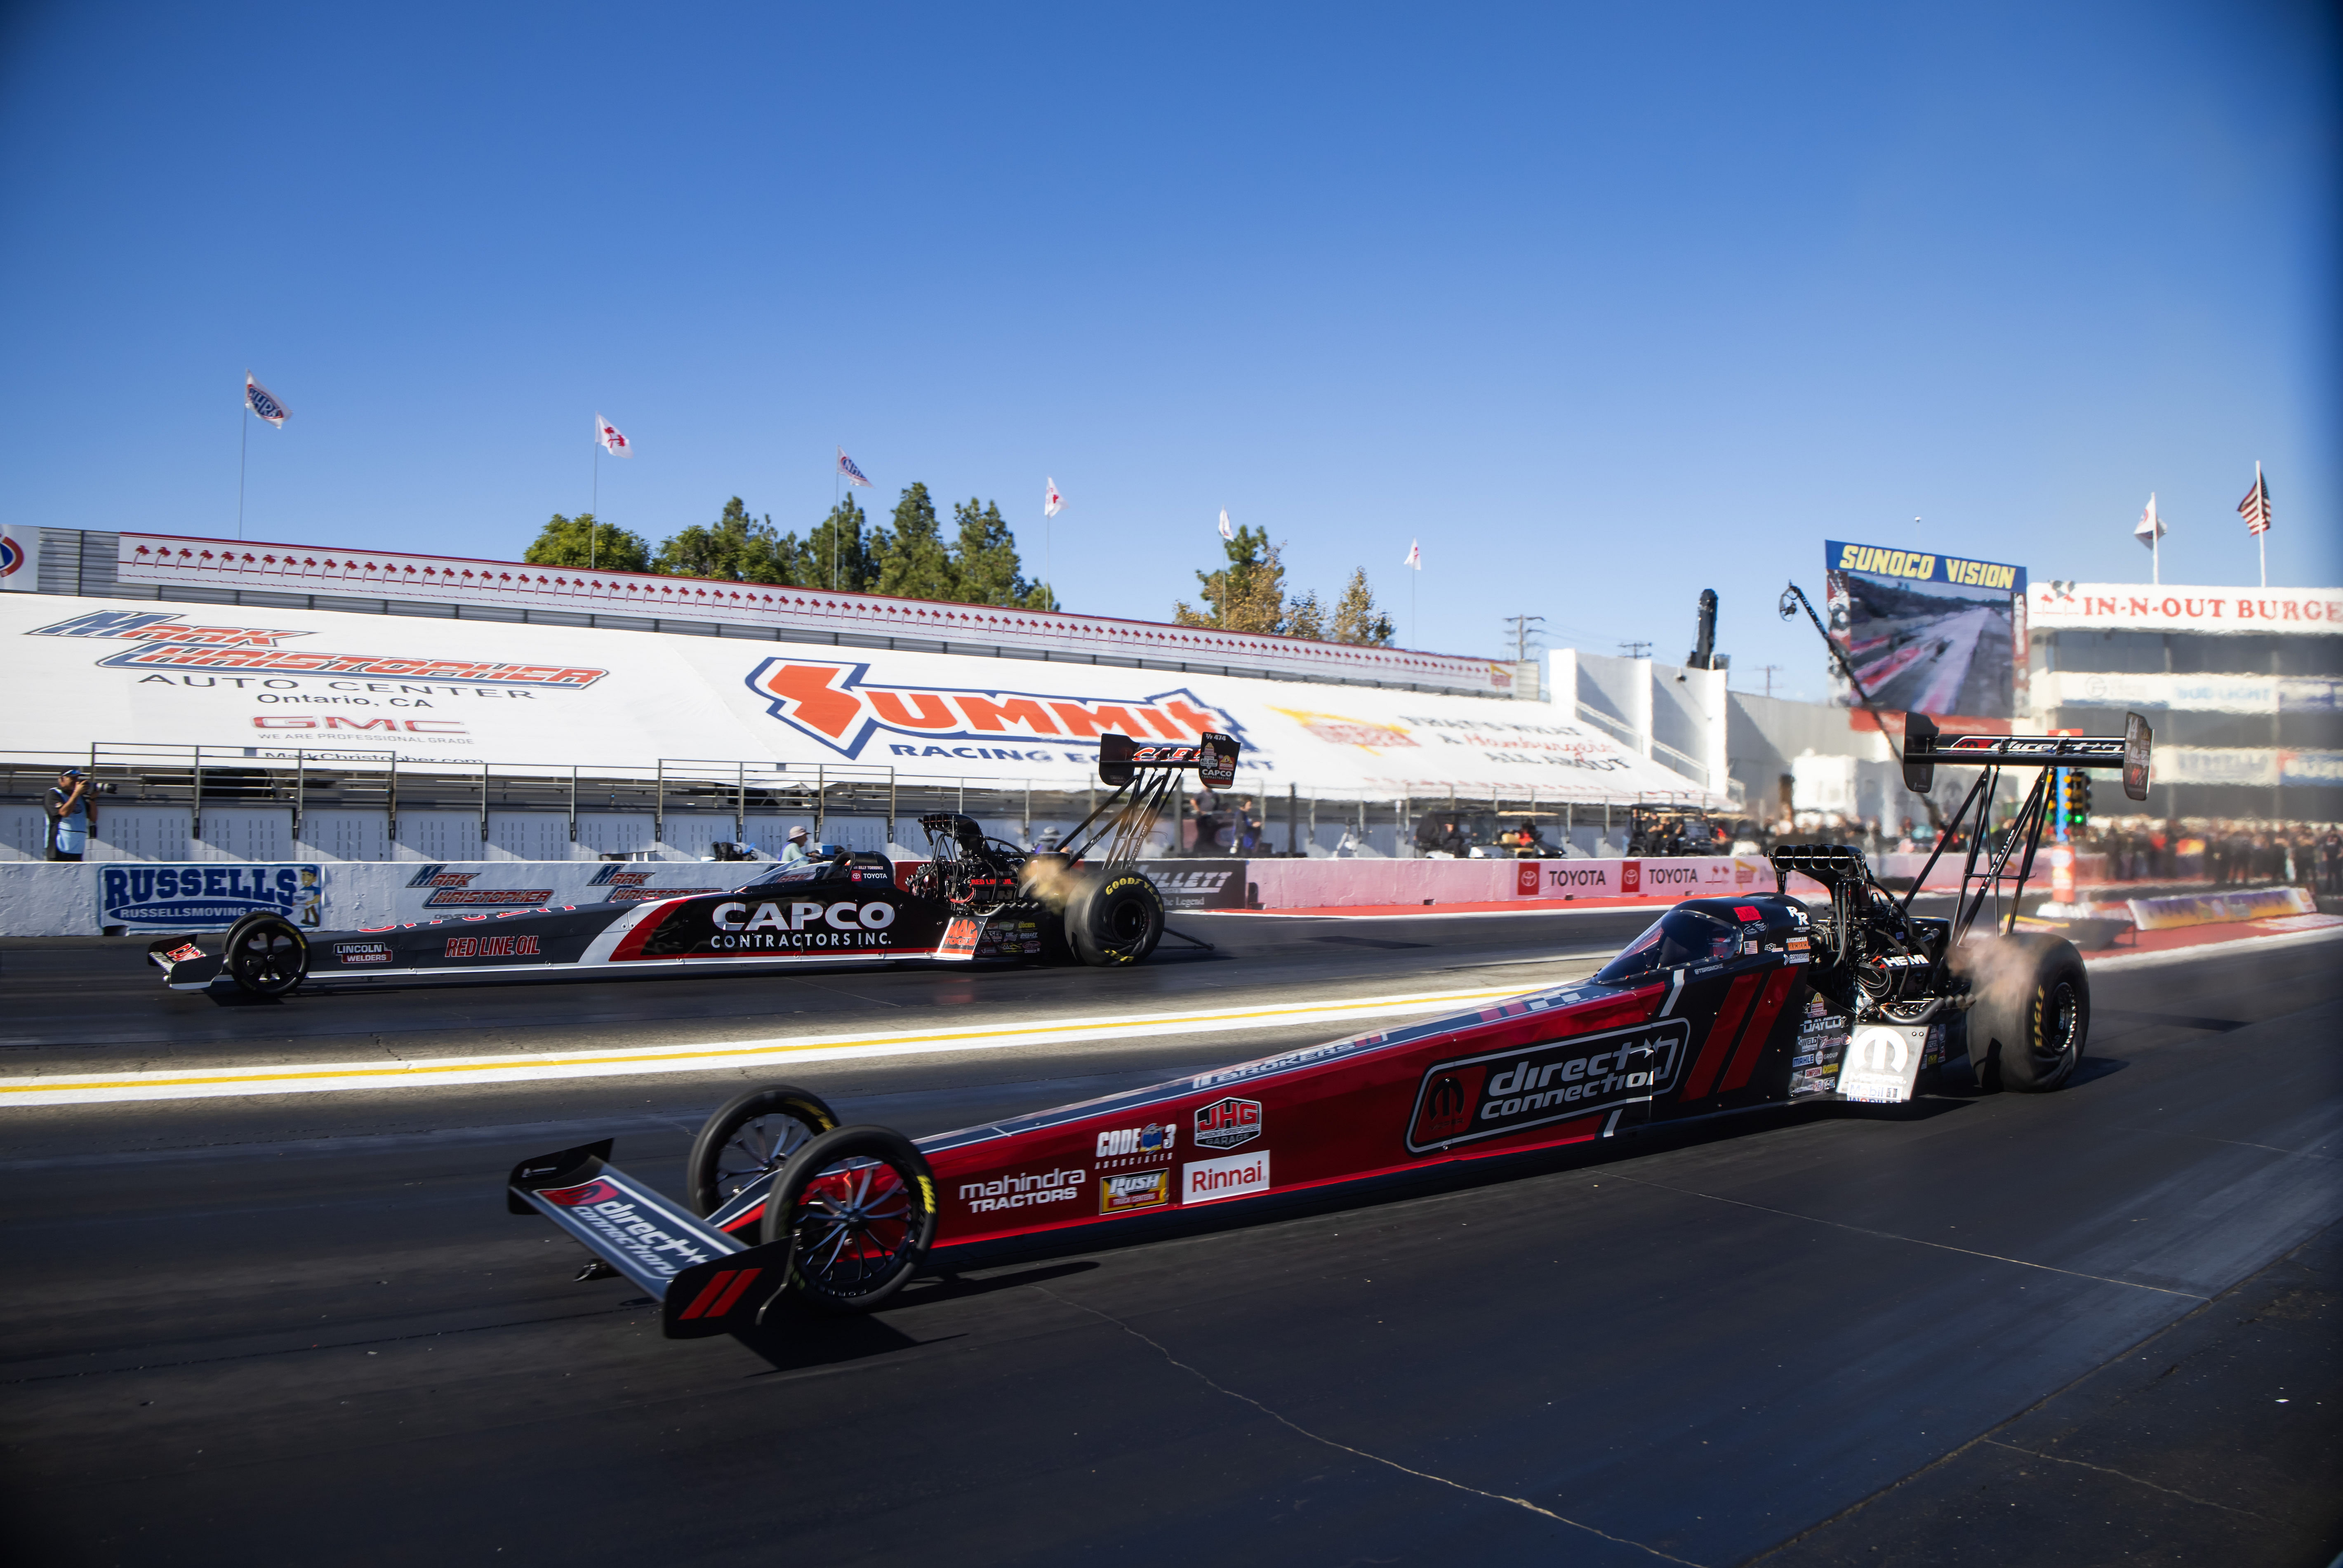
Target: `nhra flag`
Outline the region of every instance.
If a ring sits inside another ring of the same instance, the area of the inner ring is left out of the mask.
[[[597,413],[595,417],[595,432],[597,443],[614,457],[631,457],[631,442],[612,424]]]
[[[1062,508],[1062,499],[1054,482],[1054,477],[1045,478],[1045,499],[1044,517],[1054,517]]]
[[[254,414],[280,430],[290,413],[284,405],[256,380],[248,371],[245,387],[246,406]]]
[[[1225,540],[1233,540],[1235,536],[1232,530],[1229,516],[1225,508],[1222,508],[1220,512],[1218,529],[1220,536]]]
[[[1420,544],[1412,540],[1410,550],[1403,562],[1403,567],[1419,571],[1421,570],[1421,559]]]
[[[2258,536],[2268,532],[2271,525],[2270,501],[2266,484],[2258,461],[2256,478],[2252,488],[2237,508],[2246,521],[2249,533]]]
[[[2155,545],[2167,531],[2157,513],[2156,495],[2152,493],[2141,517],[2133,532],[2136,538],[2145,546],[2153,548]]]
[[[837,469],[839,474],[844,477],[850,487],[858,486],[869,487],[870,483],[852,459],[843,452],[842,447],[837,450]]]

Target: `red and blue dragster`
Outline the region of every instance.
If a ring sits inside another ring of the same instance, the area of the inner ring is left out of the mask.
[[[1858,850],[1832,845],[1777,848],[1775,892],[1677,903],[1592,978],[1428,1021],[1380,1030],[1127,1092],[917,1140],[879,1126],[845,1126],[814,1093],[781,1085],[743,1093],[710,1117],[690,1152],[689,1201],[673,1201],[611,1166],[608,1141],[523,1161],[508,1181],[511,1209],[547,1216],[598,1256],[588,1273],[618,1272],[661,1301],[665,1332],[680,1337],[742,1330],[786,1295],[840,1310],[878,1307],[929,1261],[1040,1232],[1076,1232],[1220,1203],[1233,1214],[1257,1200],[1613,1137],[1645,1127],[1791,1103],[1908,1101],[1946,1061],[1965,1055],[1986,1088],[2056,1090],[2074,1073],[2089,1032],[2089,990],[2079,954],[2062,938],[2016,930],[2016,900],[2038,847],[2055,768],[2121,768],[2131,797],[2146,796],[2150,735],[2135,715],[2125,738],[1940,736],[1917,714],[1906,729],[1906,784],[1925,791],[1938,763],[1974,763],[1983,770],[1940,847],[1973,815],[1961,897],[1947,918],[1919,917],[1875,882]],[[1988,853],[1983,819],[2001,769],[2011,766],[2042,769],[2016,824]],[[1829,894],[1814,907],[1785,890],[1795,873]]]

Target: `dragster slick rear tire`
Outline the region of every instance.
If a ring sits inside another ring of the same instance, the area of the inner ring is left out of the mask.
[[[2087,1039],[2090,1013],[2089,986],[2084,962],[2074,946],[2063,938],[2029,932],[1994,940],[1976,965],[1979,995],[1966,1017],[1971,1064],[1982,1088],[2043,1093],[2064,1086],[2079,1063]]]
[[[306,975],[308,953],[306,937],[290,922],[273,913],[253,912],[239,919],[226,934],[225,968],[238,987],[249,994],[265,998],[279,998],[296,990]]]
[[[839,1119],[820,1099],[809,1091],[785,1085],[769,1085],[747,1091],[723,1104],[703,1123],[689,1153],[687,1169],[688,1194],[697,1214],[708,1216],[753,1185],[770,1182],[805,1144],[839,1126]]]
[[[939,1202],[928,1163],[908,1139],[889,1128],[863,1125],[833,1129],[807,1143],[786,1165],[767,1202],[761,1232],[765,1242],[790,1240],[790,1292],[812,1307],[840,1312],[871,1312],[898,1292],[920,1264],[934,1237]]]
[[[1103,968],[1142,961],[1153,951],[1163,934],[1165,917],[1162,895],[1148,877],[1132,869],[1114,873],[1087,886],[1068,903],[1065,920],[1066,933],[1075,953],[1084,963]]]

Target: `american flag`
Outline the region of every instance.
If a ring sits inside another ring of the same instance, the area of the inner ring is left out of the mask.
[[[2269,497],[2258,461],[2254,486],[2237,508],[2246,521],[2249,533],[2258,536],[2267,533],[2271,526],[2271,509]]]
[[[597,443],[614,457],[631,457],[631,442],[613,425],[598,413],[595,417],[595,431]]]
[[[844,453],[842,447],[838,449],[837,457],[838,473],[844,477],[850,487],[858,486],[869,487],[871,483],[850,457]]]

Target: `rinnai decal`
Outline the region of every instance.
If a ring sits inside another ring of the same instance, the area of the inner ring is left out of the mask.
[[[1194,1113],[1194,1142],[1212,1148],[1232,1148],[1259,1138],[1263,1132],[1263,1111],[1259,1101],[1228,1097],[1199,1110]]]
[[[767,700],[769,714],[845,757],[860,758],[874,737],[885,735],[890,757],[935,757],[981,759],[992,753],[981,745],[943,746],[944,740],[1031,746],[1034,742],[1082,743],[1086,760],[1101,734],[1116,731],[1143,743],[1154,739],[1190,743],[1207,730],[1243,739],[1243,729],[1225,712],[1204,703],[1185,689],[1134,699],[1090,699],[1045,694],[878,684],[868,680],[870,666],[777,658],[764,660],[745,679],[750,689]]]
[[[99,924],[129,928],[222,929],[250,913],[272,913],[313,928],[321,925],[322,867],[316,863],[265,864],[186,863],[179,864],[140,864],[108,862],[98,866]]]
[[[1271,1189],[1270,1151],[1264,1150],[1249,1154],[1182,1165],[1182,1203],[1191,1205],[1246,1196]]]
[[[1031,1174],[1017,1174],[982,1182],[963,1183],[958,1193],[973,1212],[988,1212],[1040,1206],[1072,1201],[1088,1179],[1088,1171],[1078,1169]]]
[[[1650,1099],[1674,1086],[1689,1037],[1690,1024],[1681,1018],[1652,1024],[1434,1064],[1424,1072],[1405,1141],[1410,1152],[1423,1153]]]
[[[536,908],[549,904],[555,891],[551,888],[528,889],[479,889],[470,886],[481,872],[450,872],[442,862],[422,866],[405,885],[410,889],[430,889],[430,894],[424,901],[424,908]]]
[[[305,631],[232,626],[193,626],[175,615],[126,612],[93,612],[32,631],[29,635],[130,640],[140,645],[96,661],[100,668],[229,670],[275,676],[354,676],[498,687],[583,689],[609,673],[600,668],[466,659],[347,653],[279,647],[285,639],[314,635]]]

